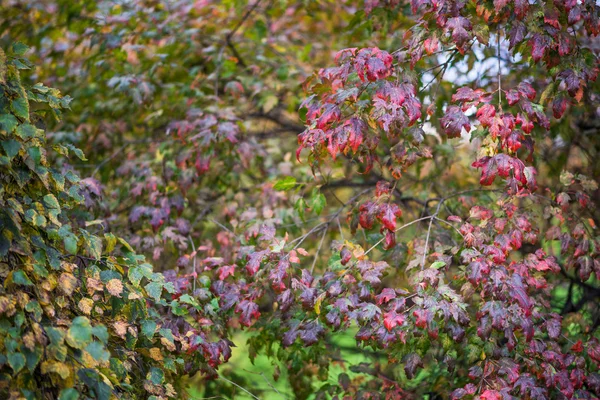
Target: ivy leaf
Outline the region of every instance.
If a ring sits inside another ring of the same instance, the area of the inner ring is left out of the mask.
[[[276,182],[274,186],[274,189],[278,191],[286,191],[291,189],[295,187],[297,183],[295,178],[291,176],[288,176]]]
[[[72,347],[79,349],[84,349],[92,340],[92,327],[88,318],[81,316],[77,316],[79,317],[74,318],[70,327],[67,332],[66,340],[68,344]]]

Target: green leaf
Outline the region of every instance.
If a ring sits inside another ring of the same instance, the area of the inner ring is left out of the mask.
[[[29,278],[25,273],[25,272],[21,270],[18,270],[13,272],[12,278],[14,283],[18,285],[27,286],[32,286],[33,284],[31,280]]]
[[[318,215],[320,215],[324,208],[326,204],[326,199],[324,195],[317,190],[314,190],[312,196],[311,203],[311,207],[314,212]]]
[[[269,95],[262,99],[262,107],[264,112],[267,113],[271,111],[279,103],[279,99],[274,95]]]
[[[85,246],[87,250],[92,257],[96,259],[100,259],[102,254],[102,240],[98,237],[94,235],[83,229],[79,229],[83,237]]]
[[[29,50],[29,46],[28,46],[21,42],[14,42],[11,47],[11,51],[16,55],[22,56],[23,55]]]
[[[161,369],[154,367],[152,367],[147,377],[150,381],[156,385],[161,385],[164,381],[164,373]]]
[[[102,342],[106,344],[108,342],[109,336],[106,326],[99,324],[101,325],[97,325],[92,328],[92,334]]]
[[[195,307],[199,307],[199,305],[197,301],[192,297],[188,294],[183,294],[179,299],[178,298],[179,302],[191,305]]]
[[[432,263],[430,267],[430,268],[439,269],[444,268],[442,267],[446,266],[446,263],[442,261],[437,261],[433,263]]]
[[[160,301],[162,291],[164,284],[160,282],[151,282],[145,286],[145,288],[149,296],[153,298],[156,302]]]
[[[15,115],[27,121],[29,121],[29,104],[27,100],[27,99],[21,97],[16,99],[11,102],[11,110],[13,111]]]
[[[88,345],[85,349],[95,360],[104,362],[108,361],[110,357],[110,353],[106,349],[102,343],[94,341]]]
[[[64,237],[63,241],[65,248],[66,251],[70,254],[77,254],[78,244],[77,246],[78,241],[76,236],[72,234],[69,235]]]
[[[286,191],[291,189],[295,187],[297,183],[296,178],[295,178],[291,176],[288,176],[276,182],[274,186],[274,189],[280,191]]]
[[[17,127],[17,128],[15,132],[17,136],[18,136],[24,140],[30,139],[31,138],[36,137],[38,130],[36,127],[30,124],[22,124]]]
[[[77,186],[71,186],[69,189],[68,193],[71,198],[78,202],[82,202],[84,199],[79,192],[79,187]]]
[[[117,239],[112,233],[106,233],[105,232],[104,237],[107,243],[105,251],[107,252],[105,253],[112,253],[116,245]]]
[[[18,141],[17,141],[13,139],[5,141],[2,142],[2,146],[7,156],[11,159],[16,156],[19,152],[21,145]]]
[[[79,159],[83,161],[87,161],[87,159],[84,154],[83,151],[69,143],[63,145],[76,155]]]
[[[306,202],[303,198],[299,198],[296,202],[294,207],[298,215],[302,221],[305,221],[305,209],[308,207]]]
[[[0,125],[2,129],[9,133],[12,133],[15,128],[16,128],[18,124],[18,120],[11,114],[3,114],[1,115],[0,116]]]
[[[130,281],[134,286],[138,287],[141,281],[144,277],[149,278],[152,274],[152,266],[149,264],[142,264],[142,265],[130,268],[128,272],[128,277]]]
[[[146,320],[141,323],[141,330],[144,335],[149,339],[152,339],[157,327],[157,323],[154,321],[150,320]]]
[[[7,357],[8,359],[8,363],[13,370],[15,374],[19,372],[26,364],[26,360],[25,356],[21,353],[8,353]]]
[[[79,349],[85,348],[92,340],[92,327],[88,318],[81,316],[77,316],[79,317],[74,318],[72,324],[67,333],[66,340],[68,344],[72,347]]]
[[[60,392],[59,399],[60,400],[78,400],[79,398],[79,394],[76,389],[72,388],[66,388],[68,389],[64,389]]]
[[[53,194],[48,194],[43,197],[43,200],[44,204],[47,208],[54,209],[60,209],[60,206],[57,199],[56,198]]]
[[[27,348],[23,348],[23,354],[25,355],[27,368],[31,372],[33,372],[40,361],[43,353],[43,351],[42,347],[35,347],[33,351],[31,351]]]

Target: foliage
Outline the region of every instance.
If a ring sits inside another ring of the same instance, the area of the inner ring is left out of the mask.
[[[362,2],[262,1],[14,1],[2,1],[0,84],[2,227],[0,246],[3,286],[0,296],[0,392],[6,397],[183,398],[192,379],[209,394],[260,396],[259,388],[218,367],[228,361],[243,329],[251,359],[265,354],[275,366],[274,381],[283,369],[297,398],[594,398],[600,395],[600,308],[600,242],[598,236],[599,164],[598,41],[600,10],[595,1],[485,1],[369,0]],[[337,338],[352,333],[357,344],[341,349]],[[347,351],[360,353],[372,361],[354,363]],[[270,386],[261,392],[277,391],[261,370],[257,372]]]

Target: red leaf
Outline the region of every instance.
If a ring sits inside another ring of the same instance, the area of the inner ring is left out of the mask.
[[[470,131],[471,126],[468,119],[458,106],[450,106],[446,111],[444,116],[440,120],[443,129],[449,138],[453,138],[460,137],[463,127],[466,131]]]
[[[253,302],[246,300],[242,300],[236,307],[235,312],[240,314],[240,321],[243,325],[247,326],[251,326],[254,321],[252,321],[260,316],[259,308],[257,304]]]
[[[403,314],[399,314],[394,310],[391,311],[384,314],[384,320],[383,322],[385,327],[388,331],[392,331],[393,328],[397,326],[401,326],[404,322],[405,319]]]

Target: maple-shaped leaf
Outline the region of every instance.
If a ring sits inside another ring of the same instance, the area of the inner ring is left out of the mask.
[[[439,46],[439,42],[438,37],[434,35],[429,37],[424,41],[423,46],[428,55],[430,55],[434,53],[438,50]]]
[[[253,320],[258,318],[260,315],[258,304],[248,300],[243,300],[235,307],[235,312],[240,314],[240,321],[243,325],[248,327],[252,325],[254,321]]]
[[[284,290],[277,298],[277,301],[280,306],[280,309],[284,312],[288,310],[293,304],[295,300],[293,293],[290,289],[286,289],[288,290]]]
[[[372,202],[367,202],[362,204],[359,208],[359,222],[361,226],[365,229],[369,229],[372,227],[375,220],[375,215],[379,212],[379,207],[376,203]]]
[[[218,270],[218,276],[220,280],[224,280],[229,276],[234,276],[235,272],[235,265],[223,265],[225,266],[221,266]]]
[[[518,380],[521,375],[520,372],[520,365],[515,362],[511,359],[504,357],[498,361],[500,368],[498,372],[506,377],[509,383],[514,384]]]
[[[456,43],[458,48],[464,50],[464,45],[470,40],[472,36],[469,31],[471,31],[472,27],[471,22],[466,18],[461,16],[457,17],[449,18],[446,25],[451,31],[452,39]]]
[[[340,262],[342,265],[346,265],[351,259],[352,258],[352,254],[350,250],[346,247],[343,247],[341,251],[340,252]]]
[[[468,118],[461,110],[458,106],[450,106],[446,111],[443,117],[440,119],[441,125],[444,131],[449,138],[453,138],[460,137],[463,128],[468,132],[471,127]]]
[[[387,303],[391,300],[396,298],[396,292],[394,289],[390,288],[384,288],[379,295],[376,296],[377,304],[380,305],[386,303]]]
[[[389,331],[391,331],[394,327],[399,326],[400,326],[404,323],[405,319],[404,315],[400,313],[398,313],[394,310],[392,310],[383,314],[383,321],[385,328]]]
[[[566,110],[568,103],[568,99],[562,96],[558,96],[553,100],[552,105],[553,116],[557,119],[560,119],[563,115]]]
[[[487,260],[479,258],[472,262],[468,265],[469,271],[468,279],[474,286],[480,283],[484,276],[486,276],[490,271],[489,265]]]
[[[455,94],[453,94],[451,98],[452,102],[471,102],[475,100],[479,100],[484,90],[480,89],[474,90],[468,87],[462,87],[457,90]]]
[[[527,15],[527,13],[529,6],[529,1],[527,0],[514,0],[514,11],[517,18],[522,19]]]
[[[328,103],[323,106],[322,112],[317,121],[316,127],[319,129],[325,129],[329,126],[335,122],[339,121],[341,117],[341,112],[339,108],[336,104],[332,104]]]
[[[568,92],[570,96],[575,97],[580,89],[582,85],[581,80],[577,73],[571,69],[567,69],[559,73],[558,77],[562,79],[566,86]]]
[[[545,11],[544,16],[544,22],[549,25],[557,29],[561,29],[561,27],[559,21],[559,16],[557,10],[554,8],[547,7]]]
[[[302,326],[302,328],[300,331],[300,338],[304,343],[304,344],[308,346],[313,344],[318,341],[320,336],[322,336],[325,331],[324,327],[319,323],[315,321],[312,321]]]
[[[530,40],[529,43],[531,47],[531,52],[534,62],[538,62],[543,58],[545,53],[548,49],[551,43],[551,39],[545,35],[539,33],[535,33]]]
[[[295,320],[291,320],[289,324],[290,324],[290,329],[283,334],[282,343],[283,347],[288,347],[292,345],[295,341],[298,336],[299,336],[300,332],[299,328],[300,322]]]
[[[571,50],[572,46],[571,41],[568,35],[566,34],[560,34],[558,38],[558,52],[560,56],[565,56],[571,53]]]
[[[383,204],[380,209],[380,218],[384,226],[391,231],[395,231],[396,227],[396,218],[401,216],[402,212],[396,204]]]
[[[367,80],[371,82],[388,77],[392,71],[391,69],[393,58],[388,52],[375,48],[366,48],[360,50],[356,56],[354,62],[354,66],[360,79],[365,82],[365,75]]]
[[[262,250],[264,251],[260,251],[252,253],[248,255],[248,261],[246,265],[246,269],[249,275],[252,276],[257,272],[260,267],[260,265],[265,256],[266,256],[267,252],[266,250]]]
[[[526,312],[530,312],[530,310],[533,305],[531,298],[527,295],[525,286],[521,277],[517,274],[513,274],[508,285],[509,291],[511,295],[517,302]]]
[[[428,310],[421,309],[417,309],[413,311],[413,316],[417,317],[416,318],[415,325],[420,328],[424,328],[426,327],[429,320],[432,316],[431,312]]]
[[[280,292],[286,289],[286,286],[283,280],[287,278],[287,271],[290,266],[290,260],[286,257],[282,257],[279,261],[275,268],[272,269],[268,277],[271,279],[271,286],[276,292]]]
[[[416,353],[411,353],[405,357],[403,361],[404,361],[404,369],[406,376],[410,379],[414,379],[416,372],[419,367],[423,367],[423,362],[421,357]]]
[[[508,0],[494,0],[494,8],[496,12],[497,13],[498,13],[508,4]]]
[[[517,87],[517,89],[521,96],[527,98],[532,101],[535,100],[536,95],[536,91],[535,90],[529,82],[522,81],[524,82],[519,83]]]
[[[511,89],[505,93],[505,96],[509,105],[511,106],[519,102],[520,97],[520,93],[515,89]]]
[[[476,118],[481,122],[482,126],[486,127],[491,125],[496,115],[496,107],[490,104],[485,104],[477,110]]]
[[[523,41],[527,32],[526,25],[519,21],[517,21],[513,24],[509,34],[509,49],[513,49],[517,45]],[[527,0],[516,0],[521,1],[527,3]]]
[[[350,147],[354,153],[358,153],[357,152],[360,146],[363,143],[367,129],[365,122],[361,118],[353,117],[344,123],[344,129],[347,133],[348,137],[347,142]]]
[[[589,387],[596,393],[600,393],[600,374],[596,373],[592,373],[586,376],[586,383],[588,387]]]
[[[481,394],[479,398],[482,400],[502,400],[502,396],[499,391],[487,389]]]

